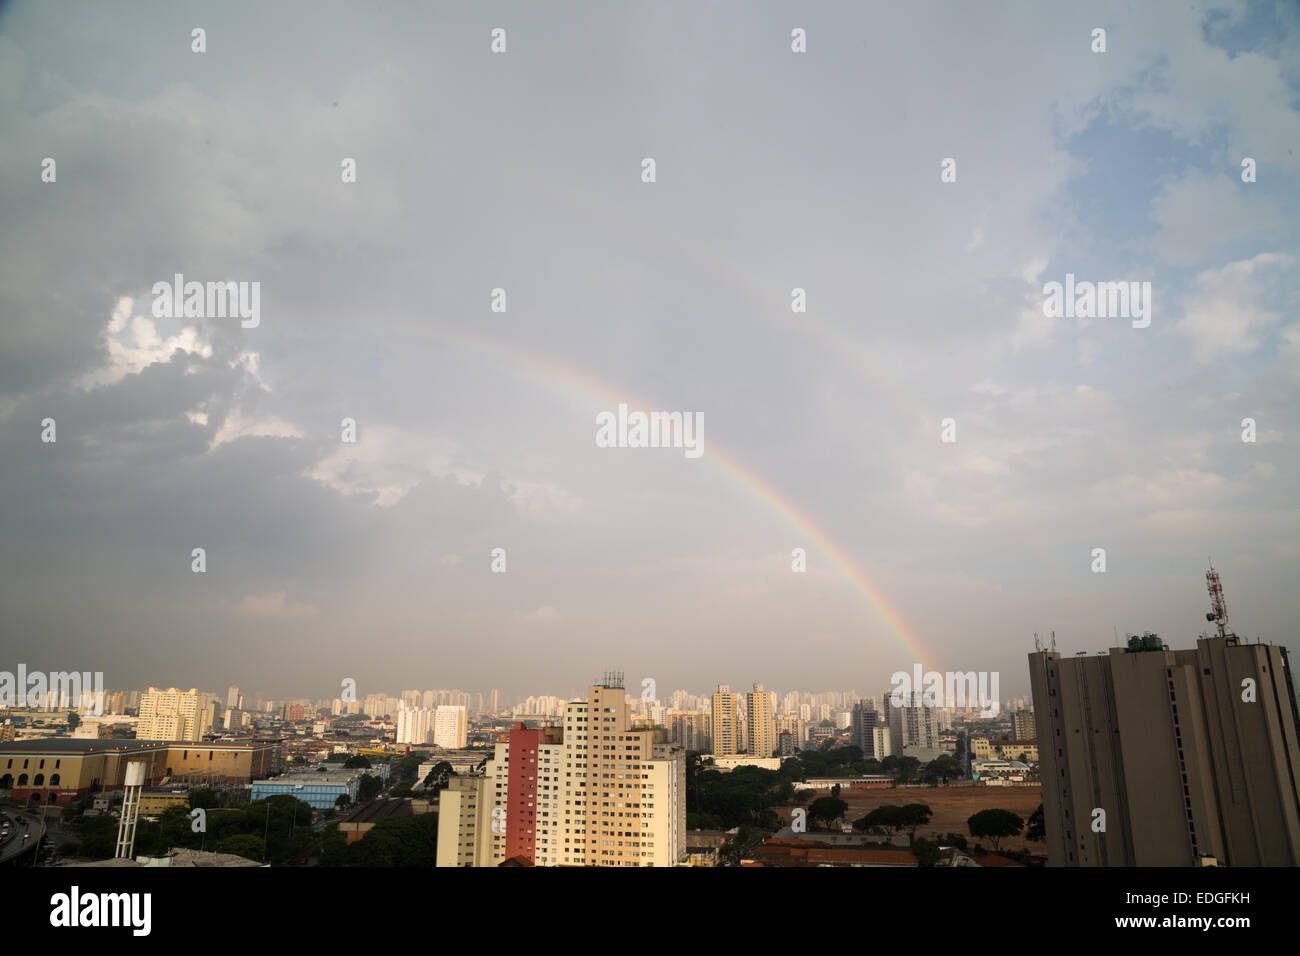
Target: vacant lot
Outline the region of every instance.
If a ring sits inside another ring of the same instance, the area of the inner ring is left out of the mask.
[[[975,844],[965,823],[970,816],[984,809],[1006,809],[1027,820],[1041,802],[1041,790],[1037,787],[1009,788],[961,787],[865,790],[842,790],[839,797],[849,805],[848,821],[857,820],[874,808],[887,804],[924,803],[932,809],[932,817],[929,825],[918,830],[916,835],[932,839],[935,835],[950,832],[959,833]],[[1026,848],[1036,854],[1046,854],[1046,844],[1027,841],[1022,835],[1001,840],[1001,848],[1015,850]],[[791,807],[776,808],[787,822]],[[829,796],[829,791],[817,791],[817,796]],[[991,840],[979,841],[991,848]]]

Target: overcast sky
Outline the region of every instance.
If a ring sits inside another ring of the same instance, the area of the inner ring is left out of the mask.
[[[103,670],[109,688],[240,685],[250,695],[333,697],[346,676],[364,693],[434,687],[572,696],[607,667],[701,693],[721,683],[879,694],[896,669],[998,670],[1003,697],[1025,694],[1033,633],[1055,629],[1062,652],[1102,650],[1127,631],[1153,630],[1184,648],[1205,628],[1204,568],[1213,555],[1238,632],[1295,647],[1300,556],[1297,474],[1300,17],[1294,4],[816,3],[427,4],[355,1],[335,4],[8,3],[0,24],[0,669]],[[595,416],[622,401],[634,409],[702,413],[704,453],[595,446]],[[151,287],[173,277],[260,282],[260,325],[227,318],[153,318]],[[1045,317],[1043,285],[1081,280],[1151,282],[1151,322]],[[358,442],[341,442],[341,419],[356,419]],[[491,572],[491,549],[506,549],[507,573]],[[807,312],[792,312],[791,289],[806,289]],[[806,30],[807,53],[791,52],[793,29]],[[507,290],[507,312],[489,309],[496,287]],[[490,51],[494,27],[505,29],[506,53]],[[1242,442],[1242,419],[1256,420],[1257,442]],[[790,568],[796,547],[807,549],[807,573]]]

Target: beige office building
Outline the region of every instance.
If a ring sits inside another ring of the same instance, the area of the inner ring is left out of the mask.
[[[1236,866],[1300,866],[1300,747],[1297,743],[1297,705],[1286,652],[1281,646],[1239,644],[1234,637],[1199,638],[1195,650],[1172,650],[1162,647],[1112,648],[1108,654],[1063,658],[1055,650],[1029,654],[1050,865],[1061,866],[1195,866],[1211,862]]]
[[[777,749],[776,729],[774,717],[775,705],[775,694],[765,691],[762,683],[755,683],[751,692],[746,693],[746,720],[748,736],[748,751],[751,755],[761,757],[771,757]]]
[[[716,756],[729,756],[737,754],[741,750],[740,707],[740,695],[731,693],[728,685],[720,685],[717,691],[712,696],[712,753]]]

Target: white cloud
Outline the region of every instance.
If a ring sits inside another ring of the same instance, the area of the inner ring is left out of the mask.
[[[1184,317],[1173,326],[1176,330],[1191,339],[1194,358],[1200,362],[1216,361],[1227,357],[1249,354],[1259,348],[1265,330],[1280,319],[1280,313],[1264,308],[1260,303],[1268,287],[1276,278],[1278,268],[1292,265],[1293,257],[1278,253],[1262,253],[1250,259],[1234,262],[1218,269],[1208,269],[1196,275],[1194,291],[1183,299]]]

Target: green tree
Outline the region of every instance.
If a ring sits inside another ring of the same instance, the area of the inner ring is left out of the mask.
[[[912,843],[912,851],[918,859],[918,867],[933,867],[943,857],[938,844],[922,838],[917,838]]]
[[[900,811],[900,817],[901,825],[914,833],[917,828],[926,825],[930,821],[932,814],[931,808],[927,805],[918,803],[904,805]]]
[[[188,802],[191,809],[198,808],[208,810],[223,806],[222,794],[216,790],[208,788],[191,789]]]
[[[1041,802],[1028,819],[1025,833],[1026,839],[1038,842],[1045,842],[1046,838],[1044,812],[1043,805]]]
[[[382,790],[382,782],[380,778],[376,776],[368,774],[364,774],[358,782],[358,802],[364,802],[376,798]]]
[[[732,866],[739,866],[742,860],[748,856],[751,851],[766,839],[767,834],[757,827],[745,824],[739,827],[736,834],[729,839],[724,849],[724,859]]]
[[[904,813],[903,807],[890,804],[884,804],[868,812],[865,816],[853,822],[854,828],[861,831],[869,831],[877,828],[892,833],[906,826],[908,818]]]
[[[832,823],[843,818],[849,808],[846,802],[834,797],[824,797],[814,800],[807,810],[809,819],[822,822],[828,830]]]
[[[924,774],[927,780],[934,782],[941,781],[946,784],[949,779],[962,776],[961,766],[953,756],[944,754],[926,765]]]
[[[266,846],[262,838],[249,834],[236,834],[221,841],[219,845],[219,852],[237,855],[252,860],[260,862],[265,860]]]
[[[998,849],[1001,838],[1013,836],[1020,832],[1024,824],[1023,819],[1013,812],[1003,809],[988,809],[976,813],[968,819],[967,826],[972,836],[977,838],[985,837],[993,840],[994,850]]]
[[[363,769],[371,769],[372,765],[368,758],[363,755],[358,754],[346,758],[343,764],[344,769],[362,768]]]
[[[387,817],[378,823],[366,833],[362,839],[348,846],[347,865],[369,867],[433,867],[436,861],[437,813]]]

